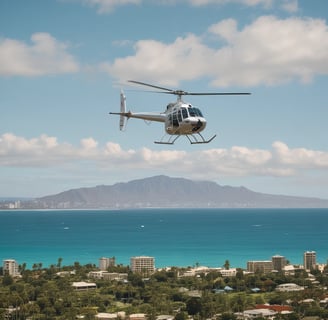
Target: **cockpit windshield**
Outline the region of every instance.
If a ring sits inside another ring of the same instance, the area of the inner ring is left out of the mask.
[[[201,112],[198,108],[194,107],[190,107],[189,109],[188,107],[189,115],[192,117],[203,117],[202,113]]]

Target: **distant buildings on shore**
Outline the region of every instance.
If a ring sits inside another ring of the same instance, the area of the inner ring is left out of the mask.
[[[89,272],[89,278],[97,279],[123,281],[127,281],[128,275],[127,273],[108,272],[108,270],[111,266],[115,266],[115,257],[109,258],[103,257],[99,259],[99,271],[93,271]],[[139,273],[145,276],[150,275],[155,272],[155,258],[146,256],[136,256],[130,258],[130,270],[134,273]]]
[[[316,252],[314,251],[305,251],[303,257],[303,263],[304,269],[308,270],[315,269],[316,267]]]
[[[154,272],[155,270],[155,259],[154,257],[144,256],[136,256],[130,258],[130,270],[135,273],[145,273],[150,274]],[[102,271],[107,271],[110,267],[115,266],[115,257],[108,258],[106,257],[101,257],[99,260],[99,269]]]
[[[20,200],[17,200],[13,201],[1,201],[0,204],[0,209],[21,209],[22,207],[21,201]]]
[[[19,276],[20,275],[19,270],[18,263],[13,259],[5,259],[7,260],[3,260],[3,275],[7,274],[13,277]]]
[[[105,271],[110,267],[115,266],[115,257],[108,258],[104,257],[103,257],[99,259],[99,269],[103,271]]]
[[[135,273],[150,274],[154,272],[155,270],[155,261],[154,257],[144,256],[139,256],[135,257],[131,257],[130,260],[130,267],[131,271]]]
[[[272,261],[268,260],[266,261],[248,261],[247,264],[247,271],[249,272],[256,273],[254,272],[264,273],[268,273],[272,271],[273,270],[273,266]]]
[[[255,272],[268,273],[272,271],[276,271],[280,272],[283,271],[287,273],[294,272],[294,267],[287,263],[286,257],[278,255],[274,255],[276,256],[272,256],[272,259],[267,261],[247,261],[247,272]],[[316,262],[316,251],[305,251],[303,255],[303,264],[302,268],[308,271],[319,268],[320,269]]]
[[[280,271],[282,271],[285,267],[287,265],[287,261],[285,257],[280,255],[276,255],[272,257],[272,266],[273,270]]]
[[[247,271],[249,272],[253,272],[268,273],[274,270],[279,272],[283,271],[287,264],[287,260],[284,256],[276,255],[272,256],[271,260],[263,261],[248,261],[247,264]]]
[[[247,261],[247,267],[246,272],[253,273],[259,272],[260,273],[269,273],[273,271],[279,272],[283,272],[291,274],[295,271],[295,267],[293,265],[289,264],[285,257],[280,255],[273,255],[271,260],[257,261]],[[94,271],[90,273],[90,277],[101,279],[114,280],[127,280],[127,274],[112,273],[108,272],[109,268],[116,265],[115,257],[107,258],[109,257],[100,257],[98,266],[100,271]],[[139,273],[145,276],[147,276],[155,272],[155,258],[148,256],[135,256],[130,258],[130,270],[134,273]],[[316,251],[305,251],[303,254],[303,266],[299,266],[298,268],[308,271],[315,269],[322,271],[324,265],[318,265],[316,261]],[[20,276],[19,266],[15,259],[7,259],[3,261],[3,275],[7,274],[14,277]],[[218,271],[225,277],[231,277],[236,276],[237,268],[232,268],[215,268],[214,269]],[[199,270],[204,271],[204,268],[207,270],[214,268],[201,267],[191,268],[184,272],[183,276],[195,276]]]

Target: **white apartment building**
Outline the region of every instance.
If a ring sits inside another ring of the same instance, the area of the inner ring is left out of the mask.
[[[272,256],[272,260],[273,270],[280,271],[282,271],[286,265],[286,260],[284,256],[276,255],[274,256]]]
[[[136,257],[131,257],[130,260],[130,267],[132,272],[135,272],[145,274],[150,274],[154,272],[155,270],[155,261],[154,257],[142,256],[138,256]]]
[[[98,279],[102,279],[111,281],[115,280],[118,281],[123,281],[127,280],[128,276],[128,274],[126,273],[112,273],[105,271],[92,271],[88,273],[88,277],[91,278]]]
[[[299,291],[304,290],[304,287],[298,285],[293,283],[285,283],[277,286],[275,290],[281,292],[286,292]]]
[[[277,312],[274,311],[269,309],[254,309],[250,310],[245,310],[242,314],[241,312],[242,319],[255,319],[262,318],[271,320],[275,319]]]
[[[18,270],[18,264],[15,260],[11,259],[6,259],[8,260],[3,260],[3,274],[9,274],[9,275],[14,277],[20,275],[20,274]]]
[[[305,251],[303,255],[304,269],[307,270],[315,269],[316,267],[316,252],[314,251]]]
[[[99,269],[103,271],[106,271],[109,267],[114,266],[115,266],[115,257],[107,258],[108,257],[103,257],[99,259]]]
[[[247,271],[250,272],[271,273],[270,272],[273,270],[273,266],[272,261],[248,261],[247,264]]]
[[[219,272],[221,273],[222,277],[235,277],[237,273],[237,269],[235,268],[230,268],[228,269],[220,269]]]
[[[75,290],[79,290],[80,291],[84,290],[95,289],[97,288],[96,283],[91,283],[82,281],[80,282],[73,282],[73,284],[72,285]]]

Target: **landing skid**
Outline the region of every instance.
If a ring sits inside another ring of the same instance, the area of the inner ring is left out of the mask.
[[[186,136],[191,144],[206,144],[211,142],[216,136],[217,135],[212,136],[210,139],[206,140],[205,139],[200,133],[196,133],[198,134],[184,135],[182,136]],[[154,143],[159,144],[164,144],[173,145],[174,143],[181,135],[171,135],[167,141],[164,141],[164,137],[159,141],[154,141]]]
[[[176,140],[180,137],[180,135],[176,135],[176,136],[171,135],[167,141],[163,141],[165,136],[167,135],[163,136],[161,140],[159,141],[154,141],[155,144],[164,144],[173,145]]]
[[[191,144],[204,144],[209,143],[217,136],[215,135],[210,138],[211,139],[205,140],[205,138],[199,133],[196,134],[200,137],[196,138],[198,137],[194,134],[192,135],[187,135],[187,137]]]

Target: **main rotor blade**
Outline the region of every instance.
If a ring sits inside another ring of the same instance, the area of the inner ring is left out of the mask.
[[[252,93],[246,92],[223,92],[217,93],[219,92],[186,92],[183,94],[188,95],[249,95]]]
[[[175,91],[174,90],[163,87],[158,86],[142,82],[133,80],[128,80],[128,82],[129,82],[137,84],[146,86],[158,89],[167,91],[171,92]]]
[[[163,87],[150,84],[138,81],[132,80],[128,80],[128,82],[145,86],[151,87],[157,89],[164,90],[164,92],[158,92],[161,93],[172,94],[180,96],[185,95],[249,95],[252,93],[244,92],[189,92],[181,90],[175,90]]]
[[[164,92],[162,91],[145,91],[143,92],[159,93],[168,94],[181,95],[179,96],[186,95],[195,95],[193,96],[200,95],[198,96],[207,95],[251,95],[251,93],[247,92],[224,92],[220,93],[214,92],[188,92],[180,90],[173,90],[171,91]]]

